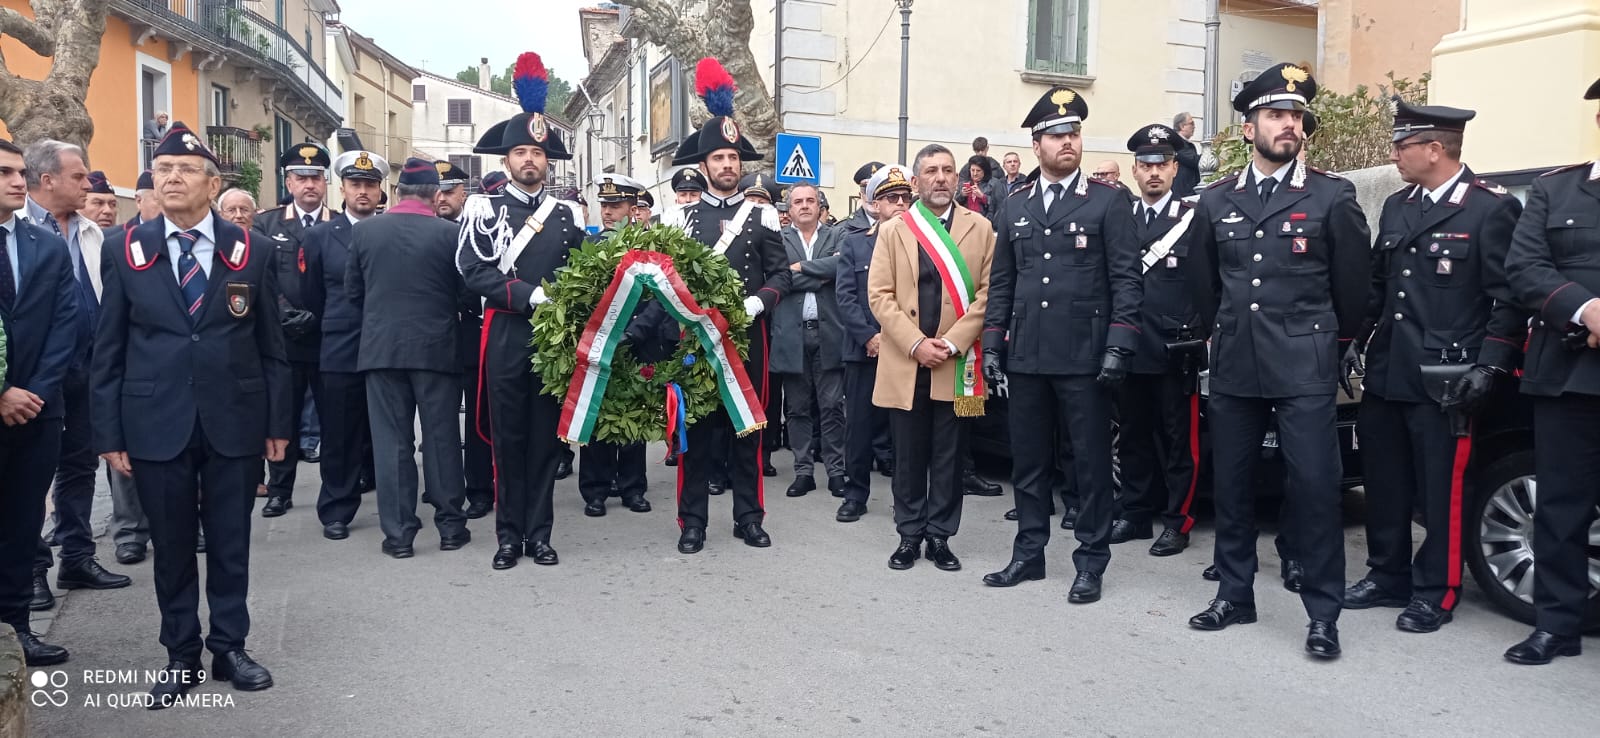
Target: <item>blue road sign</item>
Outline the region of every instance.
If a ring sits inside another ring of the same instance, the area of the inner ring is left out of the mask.
[[[819,184],[820,150],[820,137],[782,133],[778,133],[776,140],[777,155],[774,159],[778,168],[774,179],[780,184],[791,184],[804,183]]]

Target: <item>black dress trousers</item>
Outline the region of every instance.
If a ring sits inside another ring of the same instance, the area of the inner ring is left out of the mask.
[[[56,469],[63,427],[62,420],[38,418],[20,426],[0,426],[0,621],[21,632],[29,631],[29,603],[32,593],[32,578],[46,496]]]
[[[1013,560],[1029,561],[1041,557],[1050,535],[1051,498],[1061,473],[1061,443],[1055,434],[1041,429],[1059,428],[1072,450],[1071,468],[1075,476],[1080,510],[1074,530],[1079,546],[1072,556],[1077,571],[1103,574],[1110,559],[1109,540],[1115,505],[1111,467],[1111,397],[1090,375],[1067,375],[1009,374],[1007,379],[1010,392],[1008,420],[1013,450],[1013,481],[1019,527],[1013,546]]]
[[[1579,636],[1592,585],[1588,578],[1589,532],[1600,496],[1600,406],[1600,396],[1567,392],[1559,397],[1534,397],[1535,438],[1535,463],[1539,484],[1538,504],[1534,516],[1534,554],[1538,564],[1535,575],[1534,600],[1537,627],[1560,636]]]
[[[904,538],[953,537],[959,528],[963,503],[961,472],[968,428],[956,415],[953,402],[935,401],[930,398],[931,376],[929,370],[918,367],[911,410],[889,409],[890,421],[895,442],[896,472],[891,482],[897,533]]]
[[[610,443],[593,442],[581,447],[578,452],[579,460],[578,479],[580,494],[587,503],[601,502],[614,495],[624,500],[643,497],[647,489],[645,444],[639,443],[619,445]]]
[[[321,376],[323,391],[322,403],[319,407],[322,426],[322,460],[320,467],[322,482],[317,504],[318,520],[325,525],[336,522],[348,525],[353,519],[360,505],[360,481],[364,473],[372,480],[372,448],[365,382],[362,374],[353,372],[324,372]]]

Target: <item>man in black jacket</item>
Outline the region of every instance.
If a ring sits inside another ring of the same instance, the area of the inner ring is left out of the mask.
[[[1534,522],[1534,552],[1537,562],[1533,594],[1536,617],[1535,632],[1505,652],[1505,658],[1519,664],[1545,664],[1560,656],[1579,656],[1584,611],[1592,593],[1587,561],[1592,543],[1588,537],[1600,492],[1600,382],[1600,269],[1595,255],[1600,252],[1600,160],[1560,168],[1536,179],[1515,230],[1506,265],[1508,280],[1520,306],[1536,313],[1520,390],[1533,398],[1539,495]],[[1586,91],[1585,100],[1600,99],[1599,79]]]
[[[285,348],[292,368],[294,385],[291,389],[298,407],[303,405],[308,388],[316,405],[321,406],[317,364],[320,352],[320,316],[308,309],[306,294],[306,259],[301,244],[306,232],[316,225],[330,221],[337,213],[326,205],[328,167],[332,164],[327,150],[317,143],[306,142],[289,146],[280,157],[279,163],[292,201],[280,207],[264,211],[255,217],[254,228],[265,236],[261,247],[270,251],[279,296]],[[261,510],[262,517],[282,516],[291,508],[297,468],[301,456],[298,419],[286,458],[279,462],[269,463],[268,497]]]
[[[1059,86],[1042,95],[1022,124],[1031,131],[1040,168],[1033,188],[1008,196],[994,221],[998,231],[984,329],[984,373],[993,385],[1007,385],[1018,525],[1011,561],[1003,570],[985,576],[986,585],[1005,587],[1045,576],[1044,548],[1049,538],[1049,509],[1060,458],[1058,432],[1071,440],[1081,504],[1074,531],[1080,545],[1072,557],[1077,571],[1068,602],[1088,603],[1100,600],[1103,574],[1109,564],[1114,507],[1111,468],[1111,424],[1114,393],[1128,373],[1139,338],[1138,313],[1142,292],[1133,219],[1125,191],[1090,176],[1081,167],[1081,124],[1089,113],[1084,99],[1073,90]]]
[[[321,484],[316,511],[326,539],[344,540],[360,503],[361,481],[374,479],[372,445],[365,381],[358,370],[362,312],[347,288],[346,275],[355,225],[375,215],[389,163],[375,153],[360,150],[342,153],[333,166],[340,178],[345,212],[307,231],[303,243],[307,266],[306,293],[310,311],[321,317],[320,365],[322,441]]]
[[[253,248],[251,236],[209,209],[222,184],[215,158],[193,132],[177,125],[155,152],[153,170],[164,214],[135,228],[128,243],[107,243],[103,252],[104,291],[92,367],[95,448],[116,472],[133,474],[155,546],[155,588],[161,612],[161,639],[170,660],[152,692],[152,708],[164,708],[205,678],[200,671],[201,627],[198,615],[199,578],[195,556],[197,517],[208,538],[206,588],[211,628],[203,645],[215,654],[210,678],[229,680],[241,691],[272,687],[272,676],[246,653],[251,490],[259,476],[261,458],[282,460],[300,407],[291,396],[290,369],[284,355],[270,251]]]
[[[1474,111],[1438,106],[1412,106],[1397,98],[1390,158],[1408,185],[1385,200],[1372,257],[1372,277],[1363,329],[1346,353],[1344,372],[1357,368],[1364,347],[1367,365],[1357,431],[1363,455],[1370,573],[1344,592],[1344,608],[1405,607],[1395,625],[1406,632],[1432,632],[1451,620],[1460,596],[1464,483],[1473,442],[1466,427],[1452,427],[1452,417],[1480,409],[1500,377],[1517,368],[1527,327],[1526,317],[1512,307],[1504,261],[1521,207],[1504,189],[1479,179],[1459,160],[1464,130]],[[1431,374],[1448,370],[1466,380],[1460,396],[1443,397],[1447,384]],[[1419,513],[1427,533],[1413,558],[1411,526]],[[1367,342],[1369,325],[1377,327]]]
[[[425,499],[434,506],[441,551],[457,550],[471,540],[463,510],[464,480],[461,466],[459,408],[461,366],[455,352],[459,327],[456,311],[464,288],[454,262],[456,227],[433,213],[439,178],[434,162],[411,157],[404,163],[397,187],[397,203],[353,232],[345,280],[351,302],[361,311],[361,336],[357,370],[364,374],[372,435],[383,552],[397,559],[413,556],[413,538],[422,525],[415,513],[418,490],[414,428],[420,413]]]
[[[1313,657],[1334,658],[1341,654],[1337,628],[1344,586],[1344,537],[1339,514],[1341,461],[1335,420],[1339,357],[1360,327],[1369,270],[1370,234],[1351,183],[1295,161],[1303,142],[1303,114],[1317,87],[1307,70],[1279,63],[1245,86],[1232,103],[1246,118],[1244,136],[1254,142],[1252,163],[1241,174],[1219,180],[1202,193],[1194,215],[1197,230],[1188,261],[1197,306],[1212,328],[1209,418],[1214,457],[1217,522],[1215,561],[1220,577],[1218,593],[1208,609],[1188,621],[1197,630],[1219,630],[1235,623],[1256,622],[1253,581],[1257,567],[1253,477],[1268,423],[1275,419],[1288,470],[1289,524],[1304,572],[1301,596],[1310,620],[1305,648]]]
[[[27,201],[23,151],[9,141],[0,140],[0,339],[0,356],[5,366],[0,375],[0,620],[17,631],[27,665],[35,667],[64,663],[68,657],[66,649],[39,641],[29,627],[29,602],[33,595],[32,576],[40,523],[60,451],[65,407],[63,387],[78,346],[79,289],[64,241],[47,230],[16,217]]]

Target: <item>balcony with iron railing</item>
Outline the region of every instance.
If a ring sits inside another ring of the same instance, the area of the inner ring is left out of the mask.
[[[259,174],[261,161],[260,146],[260,134],[252,130],[228,126],[211,126],[206,128],[207,142],[209,147],[218,160],[218,167],[225,179],[232,183],[237,181],[246,162],[257,164]]]

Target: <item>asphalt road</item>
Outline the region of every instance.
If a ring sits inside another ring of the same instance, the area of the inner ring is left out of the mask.
[[[49,623],[48,640],[70,648],[66,706],[33,708],[30,719],[39,736],[376,736],[407,735],[705,736],[1366,735],[1594,735],[1599,715],[1600,640],[1588,639],[1589,655],[1538,668],[1509,665],[1500,654],[1529,630],[1490,609],[1481,594],[1470,588],[1454,623],[1432,636],[1401,633],[1392,626],[1396,610],[1348,611],[1340,622],[1345,655],[1331,664],[1312,661],[1302,651],[1305,617],[1297,597],[1279,587],[1270,533],[1261,539],[1260,622],[1210,634],[1184,625],[1215,593],[1199,574],[1210,558],[1211,531],[1203,522],[1189,551],[1175,558],[1152,559],[1139,543],[1116,546],[1101,603],[1069,605],[1071,540],[1057,537],[1048,551],[1051,578],[1007,590],[986,588],[979,579],[1007,562],[1014,525],[1003,520],[1010,498],[967,498],[963,530],[951,543],[966,565],[960,573],[941,572],[924,561],[908,572],[893,572],[884,565],[895,544],[886,480],[876,476],[869,514],[856,524],[834,523],[835,500],[824,491],[785,499],[788,469],[767,488],[772,549],[750,549],[731,536],[731,498],[713,497],[709,545],[699,556],[677,554],[672,475],[651,449],[652,513],[634,514],[614,504],[605,518],[584,518],[574,478],[559,483],[556,535],[560,566],[491,571],[492,518],[472,523],[473,542],[459,552],[438,552],[431,528],[418,535],[418,557],[400,562],[381,555],[374,500],[367,497],[348,541],[324,541],[313,510],[317,467],[302,465],[296,507],[286,516],[253,524],[250,650],[275,675],[275,688],[247,694],[213,682],[197,690],[233,704],[160,711],[109,707],[114,695],[149,690],[142,673],[122,683],[85,683],[85,670],[156,670],[164,664],[149,563],[111,567],[135,578],[129,590],[71,593]],[[1348,577],[1360,577],[1365,545],[1359,524],[1347,525]],[[109,540],[101,539],[102,561],[112,560]]]

